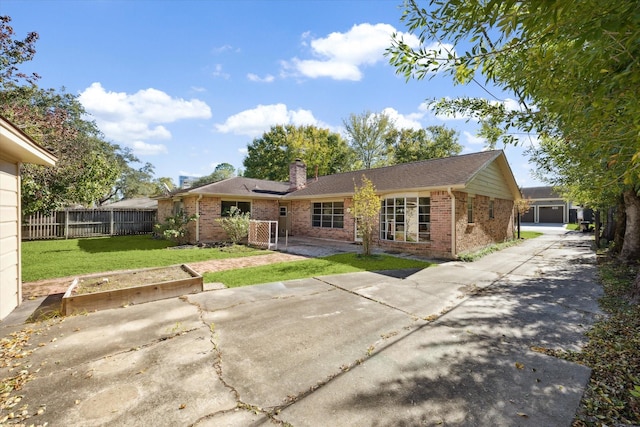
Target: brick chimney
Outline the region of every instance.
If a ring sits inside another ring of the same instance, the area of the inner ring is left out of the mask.
[[[289,182],[290,182],[289,190],[292,191],[298,190],[305,187],[307,181],[306,166],[301,159],[296,159],[295,162],[291,163],[290,166]]]

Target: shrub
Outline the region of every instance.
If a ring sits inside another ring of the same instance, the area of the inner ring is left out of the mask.
[[[175,216],[167,217],[164,223],[155,225],[156,235],[162,238],[173,241],[179,244],[183,244],[189,242],[189,232],[187,226],[190,222],[194,221],[198,218],[198,214],[188,216],[182,211]]]
[[[229,216],[216,219],[226,233],[228,237],[233,244],[236,244],[246,237],[248,236],[250,216],[250,213],[242,213],[241,210],[234,206],[232,206],[229,211]]]

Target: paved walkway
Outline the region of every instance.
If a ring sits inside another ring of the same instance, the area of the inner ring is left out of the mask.
[[[32,353],[20,362],[31,379],[19,393],[23,396],[16,408],[28,404],[27,414],[39,412],[28,423],[57,425],[167,425],[227,426],[270,425],[273,421],[298,426],[411,426],[416,425],[569,426],[590,374],[590,369],[539,353],[542,348],[578,349],[586,342],[583,334],[600,314],[596,302],[601,290],[595,280],[595,258],[585,234],[571,233],[539,237],[471,263],[450,262],[401,278],[397,274],[357,273],[221,290],[74,317],[36,327],[30,338]],[[0,326],[0,336],[23,326],[5,320]],[[0,378],[10,374],[7,368],[0,368]]]

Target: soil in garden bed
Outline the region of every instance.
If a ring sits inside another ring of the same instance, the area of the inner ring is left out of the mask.
[[[81,278],[76,287],[72,290],[72,295],[86,294],[95,292],[108,291],[138,286],[192,278],[191,274],[180,266],[169,267],[137,271],[125,273],[106,274],[87,278]]]

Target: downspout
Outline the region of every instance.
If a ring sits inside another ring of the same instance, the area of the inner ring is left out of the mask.
[[[196,222],[196,243],[200,243],[200,211],[199,213],[200,207],[200,200],[204,197],[201,193],[196,200],[196,209],[195,209],[197,217]]]
[[[456,256],[456,208],[455,197],[452,191],[451,187],[448,187],[447,191],[450,197],[451,203],[451,254],[454,259]]]

